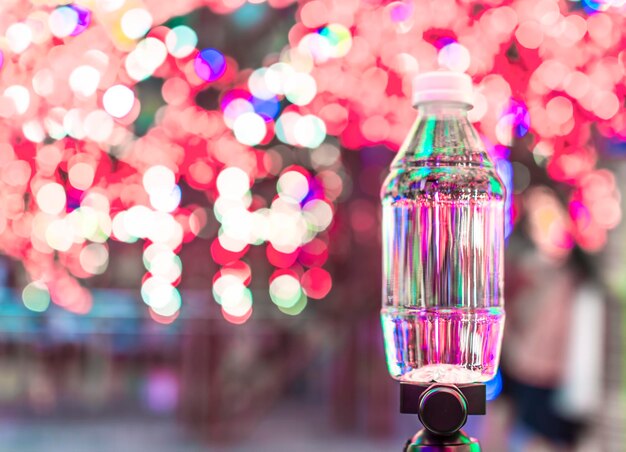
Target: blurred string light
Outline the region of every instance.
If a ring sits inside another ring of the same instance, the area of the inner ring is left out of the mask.
[[[102,100],[105,111],[115,118],[122,118],[128,114],[131,110],[135,101],[135,97],[133,91],[129,88],[123,85],[114,85],[106,90],[103,96]]]
[[[178,317],[183,301],[177,287],[182,275],[179,247],[205,232],[204,226],[211,221],[206,209],[181,205],[181,179],[193,189],[207,191],[219,229],[211,241],[210,254],[221,267],[214,283],[214,296],[228,322],[243,323],[252,315],[251,269],[244,261],[251,246],[265,246],[267,261],[277,269],[269,282],[269,294],[276,307],[289,315],[301,312],[309,301],[326,297],[333,284],[329,273],[322,268],[328,259],[336,203],[348,194],[353,182],[342,167],[339,145],[352,150],[380,144],[397,149],[415,117],[410,100],[412,80],[418,72],[442,68],[470,73],[476,81],[475,105],[469,114],[483,136],[513,194],[546,201],[553,198],[543,192],[526,192],[504,150],[517,138],[533,134],[532,155],[553,179],[571,186],[568,209],[536,217],[533,236],[547,252],[564,253],[576,243],[589,250],[598,250],[620,218],[619,195],[612,175],[595,167],[597,156],[590,144],[590,124],[595,121],[600,134],[626,139],[626,114],[623,110],[626,61],[623,0],[564,3],[517,0],[476,10],[470,2],[440,8],[435,2],[418,6],[412,0],[375,3],[312,0],[299,2],[288,45],[262,67],[241,70],[220,48],[199,49],[196,31],[185,25],[163,26],[170,19],[203,5],[221,14],[239,12],[238,20],[263,20],[257,13],[296,2],[281,0],[243,7],[245,2],[203,0],[171,8],[166,2],[101,1],[58,4],[11,2],[0,7],[4,17],[20,17],[0,30],[5,43],[1,48],[0,129],[4,138],[0,147],[0,250],[23,262],[32,282],[23,300],[28,309],[45,311],[45,299],[77,314],[89,311],[92,297],[77,281],[107,269],[110,240],[131,243],[144,240],[142,298],[154,320],[167,323]],[[151,128],[141,137],[134,135],[134,124],[142,109],[135,85],[149,77],[163,78],[163,103]],[[221,101],[219,111],[204,110],[194,103],[197,93],[215,89]],[[265,179],[276,180],[276,195],[266,199],[255,193],[255,182]],[[299,152],[308,156],[295,166],[291,155]]]
[[[176,58],[182,58],[186,57],[195,51],[198,40],[197,36],[194,30],[186,26],[183,25],[172,28],[166,35],[165,43],[169,53]]]
[[[234,261],[222,268],[214,277],[213,290],[213,294],[216,301],[221,307],[224,317],[232,323],[240,324],[249,319],[252,313],[253,300],[251,291],[246,287],[249,283],[251,274],[250,267],[245,263],[241,261]]]
[[[621,8],[623,9],[626,4],[625,0],[582,0],[585,10],[589,13],[601,12],[605,11],[609,11],[610,8]]]
[[[55,37],[62,38],[70,36],[75,36],[83,32],[89,26],[91,19],[91,11],[78,5],[71,4],[71,5],[60,6],[53,10],[48,17],[48,24],[50,31]]]
[[[271,278],[269,286],[269,291],[271,299],[278,309],[284,313],[290,315],[296,315],[303,311],[307,303],[307,298],[303,291],[300,283],[296,276],[287,273],[283,273]]]
[[[45,284],[39,281],[34,281],[25,286],[22,292],[22,299],[25,307],[30,310],[36,312],[43,312],[47,310],[50,304],[50,296],[47,288]]]
[[[122,15],[120,23],[122,31],[126,36],[132,39],[137,39],[143,37],[151,28],[153,20],[150,12],[142,8],[134,8],[127,11]]]
[[[222,53],[215,49],[208,48],[199,52],[196,56],[194,62],[194,68],[197,75],[203,80],[207,82],[214,82],[224,75],[226,68],[226,61]]]
[[[139,42],[135,48],[129,53],[125,61],[125,69],[129,76],[135,81],[141,81],[153,75],[156,70],[162,65],[167,56],[167,49],[162,41],[153,37],[147,37]]]

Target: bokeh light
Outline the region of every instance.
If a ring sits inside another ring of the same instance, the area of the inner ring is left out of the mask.
[[[269,287],[270,296],[272,300],[278,307],[287,309],[292,308],[299,302],[302,295],[302,289],[299,281],[295,277],[288,274],[283,274],[273,279],[270,284]]]
[[[48,23],[51,33],[58,38],[63,38],[80,34],[89,24],[90,20],[90,12],[88,10],[76,5],[66,5],[64,6],[59,6],[50,13]]]
[[[319,34],[327,40],[330,46],[330,56],[333,58],[340,58],[346,56],[352,45],[352,36],[349,29],[341,24],[333,23],[327,25],[319,30]]]
[[[440,66],[453,71],[464,72],[470,67],[471,59],[469,51],[463,46],[454,42],[443,47],[438,54],[438,61]]]
[[[320,268],[314,267],[305,272],[301,280],[302,287],[306,295],[311,298],[317,299],[321,299],[327,296],[331,289],[332,285],[332,280],[330,274],[325,270]]]
[[[17,22],[11,25],[6,29],[5,36],[11,51],[17,54],[21,53],[29,47],[32,41],[32,31],[26,24]]]
[[[245,112],[238,116],[233,123],[233,131],[237,140],[243,144],[254,146],[260,143],[263,139],[267,131],[264,119],[259,115],[253,112]]]
[[[65,209],[66,203],[66,195],[64,187],[57,183],[46,183],[37,191],[36,198],[38,206],[42,211],[52,215],[56,215],[60,213]]]
[[[22,300],[26,308],[35,312],[43,312],[47,310],[50,304],[50,295],[45,283],[38,281],[34,281],[25,286],[22,292]]]
[[[105,111],[115,118],[122,118],[128,114],[131,110],[135,101],[135,97],[133,91],[125,85],[116,85],[111,87],[104,93],[102,101]]]
[[[220,172],[217,178],[217,189],[220,195],[227,198],[238,199],[242,198],[248,191],[250,187],[250,179],[247,173],[239,167],[231,167],[230,168],[226,168]]]
[[[288,197],[298,202],[302,201],[305,198],[309,191],[308,178],[298,171],[287,171],[279,177],[277,184],[277,190],[280,195]]]
[[[625,18],[617,2],[490,2],[475,12],[471,3],[455,3],[436,11],[399,0],[379,5],[360,2],[314,1],[299,3],[293,27],[284,33],[284,43],[253,63],[227,54],[234,47],[196,27],[188,14],[201,6],[220,14],[240,12],[232,25],[239,28],[247,12],[241,2],[141,2],[107,1],[26,5],[14,1],[0,7],[7,19],[0,56],[2,133],[0,183],[4,211],[0,219],[0,250],[23,264],[34,287],[49,294],[53,303],[72,312],[85,312],[91,305],[90,293],[75,280],[103,273],[108,266],[112,241],[142,245],[146,275],[141,292],[151,318],[166,324],[178,318],[183,298],[177,288],[184,276],[181,248],[198,238],[211,240],[205,256],[221,267],[213,288],[225,320],[239,324],[252,318],[252,292],[248,285],[256,266],[251,249],[261,245],[268,265],[286,272],[271,278],[269,296],[280,310],[293,316],[332,291],[329,256],[339,247],[332,239],[344,225],[334,214],[354,192],[370,192],[378,176],[367,150],[399,147],[416,116],[411,104],[412,80],[420,72],[443,68],[470,74],[476,83],[474,107],[469,114],[510,189],[507,232],[520,215],[534,208],[530,236],[546,254],[561,255],[577,245],[586,250],[599,250],[621,218],[617,182],[597,167],[600,153],[593,145],[595,135],[612,140],[626,137],[624,46]],[[348,208],[346,223],[361,240],[371,240],[375,217],[367,203]],[[561,186],[568,206],[559,210],[554,194],[535,190],[529,170],[534,162]],[[361,150],[364,175],[353,175],[341,157],[345,150]],[[530,162],[508,162],[507,146],[528,140]],[[249,27],[260,24],[270,8],[281,8],[291,2],[256,2]],[[227,266],[250,259],[249,273],[243,280]],[[64,290],[50,283],[63,272]],[[470,24],[457,18],[472,17]]]
[[[167,34],[165,42],[169,53],[176,58],[183,58],[191,54],[195,50],[198,39],[194,30],[184,25],[183,25],[172,28]]]
[[[120,22],[122,31],[128,38],[137,39],[145,35],[151,27],[153,20],[150,12],[142,8],[134,8],[126,11],[123,15]]]
[[[226,60],[221,52],[215,49],[210,48],[202,50],[198,53],[194,61],[194,68],[197,75],[203,80],[207,82],[213,82],[221,78],[224,74],[226,70]]]

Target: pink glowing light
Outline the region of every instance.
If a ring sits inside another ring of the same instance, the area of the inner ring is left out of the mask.
[[[472,2],[420,5],[410,0],[389,2],[299,1],[294,25],[288,34],[289,45],[257,68],[242,68],[220,48],[198,49],[196,31],[186,26],[164,27],[168,20],[204,6],[221,15],[235,11],[244,1],[136,2],[128,6],[120,0],[105,0],[88,7],[69,4],[56,7],[14,1],[0,7],[3,17],[11,18],[0,31],[7,43],[0,54],[0,136],[0,196],[4,210],[0,218],[0,252],[23,262],[31,279],[48,291],[51,302],[77,313],[88,312],[93,300],[77,280],[102,271],[107,265],[109,240],[132,243],[140,240],[158,246],[160,258],[143,256],[168,285],[169,298],[149,297],[148,311],[156,322],[171,323],[180,314],[178,254],[182,245],[206,234],[206,225],[218,223],[220,232],[211,231],[209,253],[224,274],[248,281],[255,270],[243,262],[252,246],[264,246],[268,262],[280,270],[272,279],[284,276],[274,287],[275,305],[286,314],[298,314],[310,299],[325,297],[333,283],[327,271],[320,268],[328,259],[337,202],[351,186],[341,167],[341,151],[326,139],[333,136],[348,150],[377,145],[398,148],[415,117],[410,98],[412,80],[417,73],[442,67],[469,73],[476,83],[476,105],[469,115],[488,143],[507,144],[529,132],[534,137],[533,156],[555,180],[570,185],[570,208],[549,225],[537,223],[539,233],[551,228],[544,245],[557,254],[576,243],[591,251],[601,247],[621,216],[615,182],[596,166],[596,151],[588,147],[593,122],[604,135],[626,137],[626,114],[622,110],[626,88],[626,19],[621,2],[598,2],[600,11],[587,16],[568,2],[524,1],[492,2],[477,10]],[[135,122],[142,112],[139,83],[151,77],[162,79],[162,103],[155,122],[141,137],[135,134]],[[228,322],[243,323],[252,315],[252,305],[235,281],[223,313]],[[181,204],[181,184],[205,193],[212,208]],[[217,90],[221,108],[211,111],[196,105],[196,96],[205,89]],[[310,167],[287,170],[290,153],[303,151],[310,156]],[[267,200],[257,192],[257,183],[270,178],[278,188]],[[369,232],[366,221],[350,216],[361,235]],[[285,8],[294,0],[269,0],[270,8]]]

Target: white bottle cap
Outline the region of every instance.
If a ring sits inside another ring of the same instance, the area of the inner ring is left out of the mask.
[[[442,101],[446,102],[456,102],[473,105],[473,89],[471,77],[464,73],[448,71],[437,71],[418,74],[413,81],[413,105],[415,106],[422,103]]]

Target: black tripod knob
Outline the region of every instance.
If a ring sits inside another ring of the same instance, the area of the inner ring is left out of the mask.
[[[455,435],[466,423],[468,414],[468,405],[467,400],[463,393],[456,387],[451,385],[435,385],[429,387],[421,396],[419,404],[418,415],[421,422],[427,430],[433,434],[443,436]]]
[[[402,413],[417,414],[424,427],[413,436],[405,445],[404,452],[480,452],[481,448],[477,440],[470,437],[460,430],[466,422],[468,415],[476,415],[485,414],[486,406],[486,386],[481,383],[458,385],[438,383],[424,384],[412,384],[402,382],[400,389],[401,400],[400,407]]]

